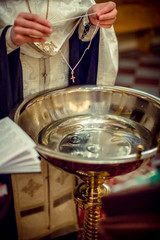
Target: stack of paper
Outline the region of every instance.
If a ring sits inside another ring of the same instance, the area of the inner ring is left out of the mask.
[[[41,171],[39,155],[35,149],[36,144],[35,143],[17,124],[10,119],[10,118],[7,117],[0,120],[0,174],[13,173],[20,173],[39,172]]]

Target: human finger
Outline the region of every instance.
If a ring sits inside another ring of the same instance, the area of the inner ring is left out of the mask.
[[[112,24],[99,24],[99,27],[104,28],[111,28],[112,26]]]
[[[47,26],[36,21],[31,20],[31,18],[26,17],[28,18],[24,17],[29,15],[19,15],[15,21],[14,20],[14,25],[15,27],[19,27],[19,26],[24,28],[27,29],[31,29],[39,31],[39,32],[51,34],[52,32],[51,25],[50,28],[47,24]]]
[[[100,13],[100,15],[111,12],[113,9],[116,9],[116,3],[114,2],[108,2],[104,3],[100,3],[99,5],[99,8],[97,9],[98,11],[98,16]]]
[[[36,22],[42,25],[46,26],[51,27],[51,23],[45,19],[38,15],[30,13],[22,12],[19,14],[19,17],[26,19],[31,21]]]
[[[113,10],[109,12],[104,12],[106,11],[102,12],[102,11],[98,13],[98,17],[100,21],[103,21],[111,19],[115,19],[117,15],[117,11],[118,13],[117,9],[113,9]]]
[[[115,22],[116,18],[112,18],[114,19],[104,20],[99,20],[99,23],[104,25],[107,24],[113,24]]]
[[[16,45],[20,46],[24,44],[25,43],[41,42],[45,42],[47,40],[44,38],[39,38],[23,35],[19,35],[19,34],[15,36],[15,41]]]
[[[42,37],[49,37],[50,34],[44,33],[33,28],[26,28],[19,26],[15,26],[14,29],[15,34],[23,35],[27,36]]]

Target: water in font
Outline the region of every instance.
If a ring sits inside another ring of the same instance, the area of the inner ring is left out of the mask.
[[[83,115],[81,116],[74,116],[55,121],[46,127],[39,133],[38,138],[38,143],[43,145],[46,147],[51,149],[56,152],[61,152],[72,155],[87,158],[97,159],[100,158],[115,157],[128,155],[137,152],[137,145],[141,144],[146,151],[151,146],[152,140],[152,136],[150,132],[144,127],[138,123],[130,119],[125,118],[120,116],[106,115]]]

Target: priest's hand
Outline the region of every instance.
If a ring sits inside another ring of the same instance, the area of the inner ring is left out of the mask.
[[[29,13],[25,13],[21,12],[15,20],[11,32],[11,39],[14,44],[18,46],[20,46],[24,44],[24,43],[43,42],[45,42],[47,37],[49,37],[52,32],[51,24],[48,21],[37,15]]]
[[[99,22],[99,26],[103,28],[110,28],[113,24],[115,22],[117,14],[116,4],[114,2],[110,1],[111,2],[99,3],[98,3],[94,5],[88,10],[88,14],[97,13],[89,16],[90,21],[93,25],[97,25],[98,21]]]

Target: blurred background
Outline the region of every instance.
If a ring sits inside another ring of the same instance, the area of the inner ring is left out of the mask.
[[[160,0],[111,0],[116,3],[118,12],[117,19],[114,25],[115,31],[117,36],[119,47],[119,69],[117,78],[116,85],[120,86],[129,87],[143,91],[144,91],[160,98]],[[104,0],[96,0],[96,2],[107,2]]]

